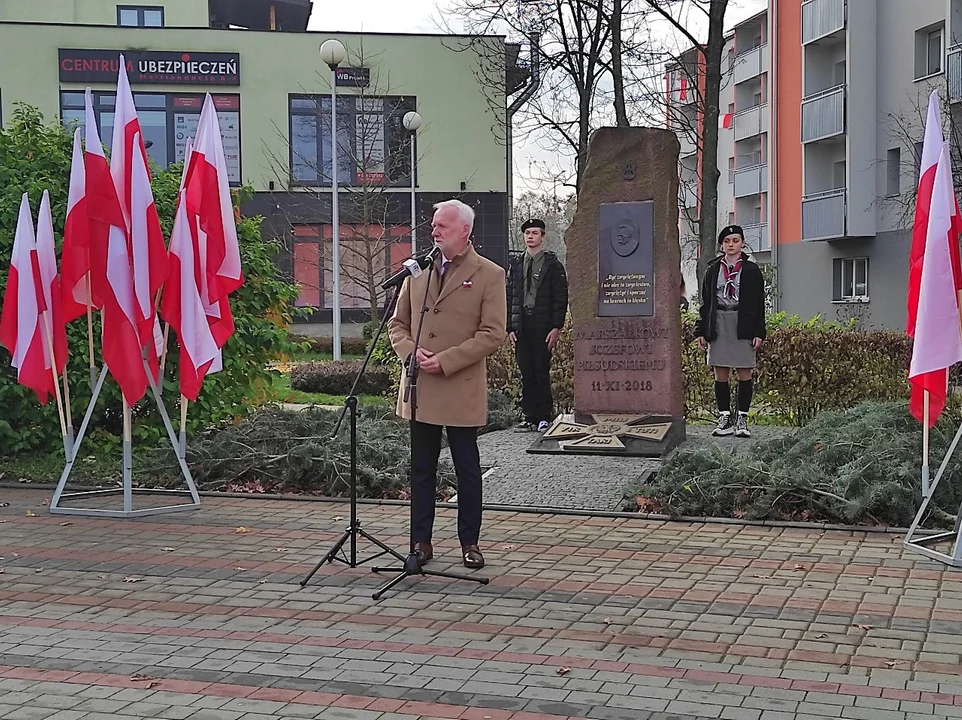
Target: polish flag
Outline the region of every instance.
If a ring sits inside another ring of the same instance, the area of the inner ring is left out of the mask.
[[[721,118],[720,128],[724,129],[731,129],[733,125],[733,113],[726,113]]]
[[[87,275],[90,269],[89,246],[89,222],[86,209],[84,156],[81,145],[81,136],[82,130],[78,127],[75,131],[69,190],[62,256],[62,280],[61,285],[64,321],[69,322],[85,314],[87,306]],[[93,308],[100,309],[101,303],[95,300],[91,302]]]
[[[150,184],[150,177],[142,131],[136,111],[127,76],[124,56],[120,55],[110,170],[125,219],[132,262],[136,325],[141,346],[146,350],[146,357],[155,379],[158,378],[159,357],[162,351],[162,336],[155,308],[155,299],[169,272],[166,247]]]
[[[101,143],[92,106],[90,88],[86,92],[85,181],[87,212],[89,220],[89,234],[91,279],[94,297],[101,297],[103,301],[103,358],[108,369],[119,385],[128,404],[133,405],[144,396],[148,384],[138,332],[138,320],[125,218]],[[119,134],[115,125],[114,137]]]
[[[688,90],[688,79],[684,74],[680,79],[680,87],[679,98],[683,101],[687,100]]]
[[[45,404],[53,392],[51,373],[45,363],[45,342],[41,314],[43,307],[36,253],[36,241],[28,197],[25,192],[22,197],[11,260],[0,321],[0,341],[9,351],[12,356],[12,366],[17,369],[17,381],[35,392],[41,404]]]
[[[931,195],[916,306],[917,310],[913,350],[909,376],[914,393],[929,390],[931,411],[927,422],[934,424],[945,403],[947,392],[947,369],[962,359],[962,331],[956,281],[952,256],[958,254],[958,235],[954,228],[953,218],[955,205],[949,147],[945,143],[938,160]]]
[[[932,214],[934,210],[933,199],[937,171],[945,143],[941,128],[941,115],[938,91],[933,91],[930,96],[920,166],[920,174],[909,269],[906,333],[911,337],[917,337],[920,295]],[[933,426],[943,409],[947,395],[948,375],[947,368],[940,368],[927,373],[911,381],[910,412],[918,420]],[[962,289],[962,266],[959,255],[959,237],[962,232],[962,218],[953,191],[950,195],[949,213],[951,228],[947,259],[956,292],[952,303],[958,308],[958,291]],[[924,417],[924,400],[925,390],[929,391],[929,418]]]
[[[225,158],[217,115],[209,92],[205,100],[189,162],[185,187],[188,217],[192,227],[196,227],[200,252],[200,288],[206,311],[218,347],[222,348],[235,329],[228,296],[243,284],[239,247]]]
[[[161,310],[165,319],[178,335],[180,342],[180,393],[190,401],[196,401],[204,379],[215,361],[219,361],[221,352],[214,338],[207,313],[207,306],[201,294],[201,256],[196,223],[191,223],[187,210],[186,192],[183,183],[191,154],[190,140],[185,155],[185,170],[179,195],[169,251],[170,273],[163,296]]]
[[[66,327],[62,305],[61,286],[57,264],[54,230],[50,203],[49,192],[44,190],[40,207],[37,226],[36,245],[42,296],[52,336],[54,356],[54,364],[57,375],[63,373],[67,363],[68,353]],[[44,345],[46,370],[50,371],[51,365],[48,346],[45,341]]]

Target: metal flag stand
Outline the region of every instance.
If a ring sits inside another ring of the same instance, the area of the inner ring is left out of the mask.
[[[190,496],[192,502],[137,509],[133,508],[132,472],[133,468],[131,437],[125,432],[123,442],[123,472],[122,487],[64,493],[64,489],[72,471],[99,396],[102,390],[108,371],[106,365],[102,368],[75,442],[70,449],[65,467],[50,503],[49,510],[51,514],[77,515],[126,518],[200,509],[200,498],[186,462],[186,442],[179,442],[164,404],[160,391],[145,363],[148,381],[183,476],[187,485],[187,490],[166,490],[158,489],[140,490],[140,494],[151,495]],[[71,499],[113,495],[123,492],[123,509],[63,507],[61,501]]]
[[[924,518],[938,485],[944,474],[949,462],[962,438],[962,424],[958,430],[944,457],[935,477],[927,488],[923,486],[923,502],[903,542],[903,546],[907,549],[956,568],[962,567],[962,506],[957,513],[954,529],[948,532],[918,535],[919,526]],[[950,555],[926,546],[949,541],[954,540]]]

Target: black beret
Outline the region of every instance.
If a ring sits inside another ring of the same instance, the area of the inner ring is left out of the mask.
[[[528,219],[521,227],[521,231],[523,232],[530,228],[538,228],[545,232],[546,226],[544,221],[539,219]]]
[[[721,245],[725,237],[735,234],[740,235],[744,242],[744,232],[741,226],[737,225],[730,225],[723,228],[719,234],[718,239],[718,244]]]

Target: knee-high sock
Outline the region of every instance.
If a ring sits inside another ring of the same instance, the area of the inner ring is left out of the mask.
[[[738,404],[738,412],[748,413],[751,405],[753,394],[753,380],[751,379],[739,381],[737,390]]]
[[[717,405],[719,412],[730,412],[731,408],[731,397],[730,386],[728,382],[723,382],[716,380],[714,384]]]

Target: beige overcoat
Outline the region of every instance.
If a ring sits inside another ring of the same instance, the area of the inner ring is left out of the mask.
[[[506,337],[506,298],[505,271],[497,264],[480,256],[471,244],[465,251],[453,260],[440,287],[440,258],[417,278],[410,278],[405,282],[394,313],[388,325],[389,338],[403,365],[414,350],[414,339],[425,290],[428,284],[428,300],[420,346],[437,354],[443,371],[440,375],[419,371],[417,385],[418,394],[417,420],[428,424],[464,427],[483,427],[487,421],[487,384],[485,359],[502,345]],[[404,403],[406,371],[403,367],[397,406],[397,415],[410,420],[410,403]]]

